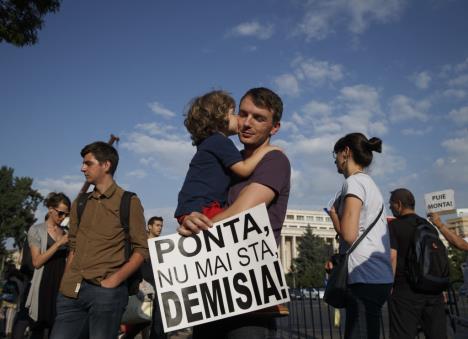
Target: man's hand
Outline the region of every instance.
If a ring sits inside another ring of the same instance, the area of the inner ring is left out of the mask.
[[[443,223],[441,222],[440,217],[438,213],[432,212],[433,213],[429,213],[428,216],[431,222],[439,229],[443,227]]]
[[[183,236],[190,236],[194,234],[198,234],[202,230],[207,230],[212,227],[212,223],[210,219],[204,215],[198,212],[193,212],[188,215],[184,217],[182,224],[177,229],[178,233]]]
[[[108,288],[114,288],[118,287],[121,283],[121,281],[119,281],[116,275],[117,274],[113,274],[101,281],[101,287]]]

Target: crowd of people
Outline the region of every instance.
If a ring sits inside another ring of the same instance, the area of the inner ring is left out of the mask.
[[[105,142],[93,142],[80,150],[83,160],[81,170],[89,184],[95,185],[91,192],[82,194],[72,203],[63,193],[51,193],[44,202],[48,212],[45,222],[31,227],[27,235],[33,268],[29,291],[17,318],[13,338],[23,338],[26,319],[33,338],[71,339],[76,338],[117,338],[122,317],[132,290],[135,276],[142,276],[152,287],[153,312],[151,324],[145,323],[127,328],[126,338],[132,338],[138,333],[150,338],[166,338],[162,325],[151,262],[149,258],[147,238],[158,237],[163,226],[162,217],[151,217],[146,225],[142,205],[137,195],[126,192],[113,180],[119,159],[116,149]],[[397,189],[390,193],[390,208],[396,219],[388,226],[383,195],[367,170],[373,159],[373,152],[382,152],[382,140],[353,132],[340,138],[332,148],[336,170],[345,178],[340,193],[328,212],[340,241],[339,252],[344,254],[369,225],[373,227],[349,257],[346,309],[345,338],[379,338],[381,310],[384,303],[389,300],[391,338],[414,338],[418,326],[422,324],[427,338],[446,338],[442,294],[428,294],[415,290],[407,281],[405,262],[409,242],[420,219],[414,212],[415,200],[407,189]],[[180,192],[174,216],[179,223],[178,233],[182,236],[190,236],[210,228],[216,222],[265,202],[275,238],[278,245],[290,193],[291,166],[285,152],[269,143],[280,128],[283,109],[281,98],[268,88],[252,88],[241,98],[237,115],[234,99],[225,91],[213,91],[191,100],[184,123],[197,149]],[[275,314],[249,313],[194,326],[193,339],[208,338],[250,339],[275,337],[276,327]],[[430,219],[449,242],[458,248],[468,251],[468,244],[449,230],[435,213]],[[240,153],[228,136],[237,134],[244,148]],[[68,233],[60,226],[67,215],[70,219]],[[325,264],[327,271],[334,269],[331,261]]]

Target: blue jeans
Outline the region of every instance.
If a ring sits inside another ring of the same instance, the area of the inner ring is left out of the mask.
[[[357,283],[348,285],[347,297],[345,333],[345,339],[380,339],[380,334],[381,310],[389,295],[393,284],[371,284]]]
[[[128,301],[128,295],[127,286],[123,284],[115,288],[105,288],[82,281],[77,299],[67,297],[59,293],[57,300],[57,314],[50,339],[77,339],[88,334],[89,338],[98,339],[113,339],[117,338],[121,318]]]

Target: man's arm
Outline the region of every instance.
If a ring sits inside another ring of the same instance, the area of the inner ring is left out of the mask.
[[[243,188],[234,203],[225,210],[215,216],[211,222],[209,218],[198,212],[193,212],[185,217],[178,229],[179,234],[186,236],[199,233],[202,230],[206,230],[212,226],[212,221],[217,222],[216,221],[222,220],[236,214],[240,213],[245,210],[256,206],[259,204],[264,203],[267,205],[271,203],[275,196],[275,192],[267,186],[254,182]]]
[[[134,252],[129,259],[124,265],[120,267],[120,269],[105,279],[101,281],[101,286],[107,288],[114,288],[118,286],[136,271],[140,267],[144,260],[143,255],[138,252]]]
[[[454,232],[447,227],[446,226],[446,225],[442,223],[438,214],[436,213],[431,213],[430,212],[429,217],[432,222],[439,230],[449,243],[455,247],[459,249],[464,251],[468,251],[468,243]]]
[[[397,261],[397,250],[396,250],[392,248],[391,251],[391,262],[393,273],[394,277],[395,276]]]

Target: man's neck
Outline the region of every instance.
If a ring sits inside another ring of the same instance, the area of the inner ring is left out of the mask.
[[[265,140],[263,144],[257,145],[244,145],[244,157],[247,158],[248,158],[258,150],[268,145],[269,145],[270,139],[269,137],[267,140]]]
[[[99,183],[95,183],[95,188],[98,193],[101,194],[105,193],[114,182],[113,177],[110,175],[108,175],[102,179]]]
[[[404,216],[412,214],[415,214],[415,211],[413,209],[407,208],[405,208],[401,211],[400,216]]]

